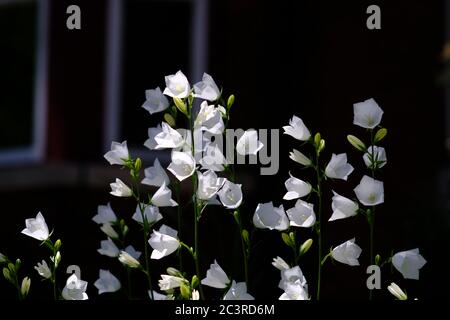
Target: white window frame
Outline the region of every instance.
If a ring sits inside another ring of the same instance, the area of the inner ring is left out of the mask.
[[[109,0],[107,3],[107,26],[105,80],[105,95],[104,99],[105,103],[103,124],[103,152],[110,150],[112,140],[117,142],[120,138],[120,120],[119,122],[121,107],[121,58],[122,54],[121,50],[123,41],[123,0]],[[191,21],[193,42],[190,49],[190,62],[191,72],[188,76],[192,79],[201,79],[203,73],[206,69],[208,64],[208,22],[209,0],[184,0],[192,3],[193,7]],[[154,153],[143,147],[130,150],[133,156],[151,160],[155,157]],[[158,153],[158,158],[162,154]]]
[[[49,27],[50,7],[49,0],[0,0],[0,6],[26,2],[37,1],[38,5],[37,29],[36,42],[35,69],[33,101],[32,135],[31,144],[26,147],[15,147],[0,149],[0,166],[42,162],[45,155],[47,128],[47,105],[48,99],[47,95],[48,85],[48,49]]]

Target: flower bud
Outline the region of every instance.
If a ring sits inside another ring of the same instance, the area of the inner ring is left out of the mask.
[[[381,257],[378,253],[375,257],[375,264],[379,266],[380,265]]]
[[[21,288],[21,293],[23,298],[25,298],[28,294],[31,285],[31,281],[29,277],[25,277],[22,281]]]
[[[142,167],[142,160],[139,158],[138,157],[135,161],[134,166],[134,170],[137,172],[139,172]]]
[[[316,147],[317,148],[318,148],[322,139],[321,140],[321,135],[320,133],[316,133],[316,135],[314,137],[314,143]]]
[[[173,98],[175,105],[178,109],[180,111],[184,114],[187,115],[187,109],[186,105],[183,100],[177,97],[173,97]]]
[[[21,260],[20,259],[16,259],[15,266],[15,270],[18,271],[21,265]]]
[[[54,249],[57,251],[61,248],[62,244],[61,240],[59,239],[55,242],[54,247]]]
[[[243,230],[242,231],[242,239],[243,239],[245,244],[248,246],[249,242],[249,232],[245,229]]]
[[[229,96],[227,103],[227,108],[230,109],[232,105],[233,105],[235,100],[235,96],[233,94]]]
[[[324,150],[325,146],[325,140],[323,139],[321,139],[319,145],[318,152],[320,153]]]
[[[380,128],[376,133],[374,139],[374,143],[376,143],[380,141],[385,138],[385,137],[387,134],[387,129],[385,128]]]
[[[191,294],[190,289],[188,285],[184,283],[183,282],[180,286],[180,292],[183,299],[189,300],[191,296]]]
[[[200,282],[198,277],[195,274],[192,278],[191,282],[191,286],[192,288],[196,288],[198,287]]]
[[[176,122],[173,116],[169,113],[165,113],[164,115],[164,119],[170,127],[175,128],[176,126]]]
[[[173,276],[178,277],[182,277],[182,276],[179,270],[175,268],[171,267],[168,267],[166,270],[167,274]]]
[[[8,261],[7,257],[4,255],[0,253],[0,263],[4,263]]]
[[[352,135],[348,135],[347,138],[347,139],[351,145],[357,149],[357,150],[365,152],[367,148],[366,147],[364,143],[358,138],[357,137]]]
[[[290,236],[286,233],[283,233],[281,234],[283,242],[287,245],[287,246],[292,247],[292,244]]]
[[[3,275],[6,280],[10,282],[12,282],[10,271],[9,269],[5,267],[4,269],[3,267]]]
[[[61,256],[60,251],[58,251],[55,256],[55,262],[54,260],[55,268],[58,267],[58,266],[61,261]]]
[[[313,240],[311,239],[309,239],[305,241],[301,246],[299,252],[300,256],[304,255],[307,251],[308,252],[313,243]]]

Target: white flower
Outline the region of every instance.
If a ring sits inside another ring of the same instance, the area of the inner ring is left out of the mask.
[[[111,190],[110,194],[111,194],[118,197],[131,197],[132,195],[132,190],[123,182],[119,179],[117,177],[115,183],[112,183],[110,184],[112,192]]]
[[[223,123],[222,115],[218,108],[213,105],[208,105],[207,101],[203,101],[200,106],[200,110],[195,120],[194,124],[194,128],[204,130],[212,134],[222,134],[225,128],[224,121]]]
[[[363,156],[364,163],[365,163],[368,168],[381,168],[385,165],[387,161],[386,152],[384,148],[375,146],[370,146],[367,151]]]
[[[230,282],[230,280],[224,271],[217,262],[216,259],[213,264],[211,264],[209,270],[208,268],[207,273],[206,278],[205,278],[201,280],[201,284],[215,288],[222,289],[226,288],[227,286]]]
[[[383,111],[378,105],[373,98],[369,99],[359,103],[355,103],[353,106],[354,112],[354,117],[353,124],[357,125],[364,128],[370,129],[374,128],[380,124],[383,113]]]
[[[189,94],[190,90],[190,86],[188,81],[185,75],[180,71],[177,72],[177,73],[173,75],[165,76],[165,79],[166,87],[163,93],[171,97],[186,98]]]
[[[77,278],[76,274],[72,274],[67,280],[66,284],[62,291],[62,297],[66,300],[87,300],[88,296],[85,291],[86,291],[87,287],[87,282]]]
[[[186,280],[180,277],[173,276],[169,275],[165,275],[163,274],[158,282],[160,289],[160,290],[165,291],[180,287]]]
[[[282,199],[287,200],[292,200],[297,199],[303,197],[307,195],[311,192],[311,186],[310,184],[299,179],[293,176],[289,173],[290,177],[290,178],[286,180],[285,185],[287,192]]]
[[[308,293],[305,289],[301,284],[297,282],[298,283],[290,283],[286,284],[285,292],[279,297],[279,300],[309,300]]]
[[[142,213],[141,211],[139,203],[136,208],[136,210],[132,217],[132,219],[142,224],[144,223],[143,219],[143,215],[150,226],[151,225],[157,222],[163,218],[160,212],[158,207],[150,205],[141,204],[141,206],[145,206],[145,207],[144,211]]]
[[[172,198],[171,200],[172,192],[170,189],[166,187],[165,183],[163,183],[163,184],[154,194],[151,199],[151,203],[156,206],[159,207],[165,207],[169,206],[173,207],[179,205]]]
[[[98,290],[98,294],[109,293],[115,292],[121,289],[121,284],[119,280],[108,270],[104,270],[100,269],[99,274],[99,278],[94,284],[94,285]]]
[[[141,252],[136,250],[132,245],[129,245],[123,250],[127,253],[132,257],[136,259],[137,260],[139,259],[142,253]]]
[[[208,143],[205,148],[203,152],[203,157],[199,160],[199,164],[200,164],[203,170],[211,170],[220,172],[224,170],[224,166],[227,162],[222,152],[217,144]]]
[[[168,185],[170,184],[170,180],[166,172],[162,167],[158,159],[159,158],[155,158],[153,165],[153,166],[149,167],[144,170],[145,176],[146,177],[142,180],[142,184],[146,184],[147,185],[160,187],[164,182],[167,186]]]
[[[169,102],[167,98],[166,98],[159,87],[155,89],[146,90],[145,92],[146,98],[146,100],[142,106],[145,109],[151,114],[152,114],[163,111],[169,107]]]
[[[144,142],[144,146],[150,149],[151,150],[155,150],[158,145],[158,144],[155,140],[155,138],[158,134],[162,132],[161,124],[156,127],[150,128],[148,130],[148,134],[149,138]]]
[[[194,85],[194,92],[195,92],[194,96],[205,100],[213,101],[217,100],[220,95],[220,91],[212,77],[208,74],[204,73],[201,81],[195,84]]]
[[[105,159],[112,165],[116,164],[120,165],[124,165],[126,160],[130,159],[129,152],[127,146],[127,142],[125,141],[121,143],[116,142],[112,142],[111,146],[111,150],[107,152],[104,156]]]
[[[284,210],[283,205],[280,205],[279,208],[274,207],[272,201],[267,203],[262,203],[258,204],[253,217],[253,222],[256,227],[262,229],[266,228],[270,230],[277,230],[281,231],[289,228],[289,220]]]
[[[119,237],[118,233],[116,232],[110,223],[104,223],[100,228],[107,236],[113,239],[118,239]]]
[[[181,134],[176,130],[171,127],[165,122],[161,122],[161,132],[157,133],[154,137],[154,142],[155,140],[156,145],[154,149],[179,148],[184,144],[184,140]],[[149,145],[153,145],[151,143],[149,141]]]
[[[281,257],[277,256],[277,257],[273,259],[272,265],[276,268],[281,271],[286,270],[290,268],[289,266]]]
[[[232,285],[224,297],[223,300],[254,300],[254,297],[247,293],[247,289],[246,284],[245,282],[241,282],[237,283],[233,280]]]
[[[225,182],[226,178],[218,178],[215,172],[211,170],[209,170],[203,173],[197,172],[198,177],[198,181],[197,198],[201,200],[208,200],[216,196],[217,193],[222,186]]]
[[[419,249],[417,248],[411,250],[399,252],[395,254],[392,258],[392,263],[397,270],[402,274],[405,279],[410,279],[419,280],[419,270],[426,264],[426,260],[419,254]]]
[[[293,149],[289,156],[292,160],[305,166],[310,166],[312,162],[311,160],[302,153],[295,149]]]
[[[191,295],[191,300],[200,300],[200,295],[198,290],[194,289],[193,288]]]
[[[347,198],[340,195],[333,191],[334,196],[332,198],[332,208],[333,212],[332,215],[328,221],[332,221],[340,219],[349,218],[347,217],[355,216],[358,212],[359,207],[357,203]]]
[[[191,154],[184,152],[172,151],[171,157],[172,161],[168,167],[168,170],[180,181],[182,181],[189,177],[194,173],[196,166],[195,160]]]
[[[332,251],[332,256],[335,260],[344,264],[347,264],[351,266],[358,266],[359,264],[358,258],[362,251],[360,247],[355,243],[355,237],[354,239],[349,240],[342,244],[336,247]]]
[[[101,243],[101,248],[97,250],[99,254],[111,257],[116,257],[118,256],[120,251],[113,241],[109,238],[106,240],[102,240]]]
[[[367,206],[374,206],[380,204],[384,202],[384,191],[383,182],[374,179],[370,177],[365,175],[361,180],[359,185],[353,189],[359,201],[363,204]]]
[[[290,226],[301,227],[308,228],[314,225],[316,221],[316,217],[313,208],[313,204],[308,203],[300,199],[296,203],[294,207],[286,211],[288,217],[290,221]]]
[[[150,290],[148,292],[150,299],[157,300],[174,300],[174,296],[170,294],[167,295],[161,294],[153,290],[153,297],[152,299],[152,294]]]
[[[301,269],[299,266],[295,266],[295,267],[284,270],[281,270],[281,279],[279,283],[279,288],[286,290],[288,284],[294,284],[298,283],[308,291],[308,287],[306,279],[303,274]]]
[[[38,274],[41,276],[46,279],[47,279],[51,278],[52,274],[52,273],[45,260],[42,260],[42,263],[37,262],[39,263],[36,264],[38,265],[33,268],[38,272]]]
[[[217,193],[224,207],[228,208],[229,209],[234,209],[240,206],[242,202],[243,198],[242,189],[241,190],[242,185],[240,184],[235,184],[228,180],[226,180],[223,185],[221,189]]]
[[[348,162],[347,164],[347,157],[346,153],[341,153],[343,154],[332,154],[332,157],[325,170],[325,174],[330,178],[347,180],[348,177],[354,169]]]
[[[398,300],[406,300],[408,299],[406,294],[398,285],[393,282],[387,288],[391,294],[395,296]]]
[[[24,277],[21,284],[21,295],[24,297],[26,297],[28,294],[31,284],[31,279],[28,277]]]
[[[258,151],[259,151],[264,147],[263,143],[258,140],[258,136],[257,131],[253,129],[248,129],[250,130],[245,131],[243,135],[238,139],[236,146],[236,151],[241,155],[256,155]]]
[[[290,121],[289,122],[289,126],[283,126],[284,132],[284,134],[290,135],[291,136],[298,140],[303,141],[307,141],[310,137],[311,136],[310,132],[303,122],[300,118],[294,115]]]
[[[26,219],[25,221],[26,227],[27,228],[23,229],[21,233],[41,241],[46,241],[49,237],[49,231],[43,215],[42,215],[40,211],[35,218]]]
[[[106,206],[104,205],[100,205],[98,206],[97,215],[94,216],[92,220],[98,224],[108,223],[112,223],[117,221],[117,218],[114,212],[111,207],[110,203],[109,202]]]
[[[174,252],[179,248],[180,244],[177,237],[177,231],[163,224],[158,231],[153,230],[153,233],[148,241],[151,246],[154,250],[153,250],[151,255],[151,259],[155,259],[157,260],[169,255]]]
[[[131,268],[136,268],[140,267],[140,262],[135,258],[125,251],[121,251],[118,257],[119,261],[123,264]]]

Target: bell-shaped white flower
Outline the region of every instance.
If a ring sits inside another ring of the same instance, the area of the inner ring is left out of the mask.
[[[132,190],[122,181],[118,178],[117,177],[115,183],[112,183],[110,184],[112,192],[111,190],[110,194],[111,194],[118,197],[131,197],[132,195]]]
[[[369,99],[359,103],[355,103],[353,106],[354,112],[354,117],[353,124],[357,125],[364,128],[372,129],[379,125],[382,119],[383,111],[378,105],[373,98]]]
[[[242,189],[242,185],[233,183],[231,181],[227,180],[226,180],[223,185],[221,189],[217,193],[223,206],[229,209],[233,209],[237,208],[241,205],[243,198]]]
[[[243,135],[238,139],[236,146],[236,150],[238,154],[243,155],[255,155],[265,146],[262,142],[258,140],[258,135],[257,131],[253,129],[248,129],[250,130],[245,131]]]
[[[370,146],[367,151],[363,156],[364,163],[365,163],[368,168],[381,168],[386,165],[387,161],[386,152],[384,148],[375,146]]]
[[[289,220],[284,210],[283,205],[281,205],[277,208],[273,206],[273,202],[269,202],[267,203],[262,203],[258,204],[253,217],[253,223],[257,228],[282,231],[289,228]]]
[[[223,300],[254,300],[254,297],[247,293],[247,287],[245,282],[241,282],[237,283],[233,280],[230,288],[223,298]]]
[[[279,300],[309,300],[308,292],[305,289],[301,284],[297,282],[298,283],[288,283],[286,286],[285,291],[279,298]]]
[[[139,259],[142,253],[142,252],[136,250],[132,245],[129,245],[123,250],[127,253],[132,257],[136,259],[137,260]]]
[[[172,196],[172,191],[168,188],[166,186],[164,182],[163,184],[154,194],[151,199],[151,203],[156,206],[159,207],[166,207],[170,206],[171,207],[179,205],[171,198]]]
[[[107,152],[104,156],[105,159],[112,165],[116,164],[119,165],[124,165],[126,161],[130,158],[126,140],[125,142],[120,143],[116,142],[112,142],[111,146],[111,150]]]
[[[172,151],[171,157],[172,161],[168,167],[168,170],[180,181],[182,181],[189,177],[194,173],[196,166],[195,160],[191,154],[184,152]]]
[[[299,179],[293,176],[289,173],[290,177],[290,178],[286,180],[285,185],[287,192],[282,199],[287,200],[292,200],[297,199],[303,197],[307,195],[311,192],[311,186],[310,184]]]
[[[177,73],[173,75],[165,76],[165,79],[166,87],[163,93],[171,97],[186,98],[189,94],[190,90],[190,86],[188,80],[184,74],[180,71],[177,72]]]
[[[290,121],[289,122],[289,126],[283,126],[284,132],[284,134],[290,135],[291,136],[298,140],[303,141],[307,141],[311,136],[310,132],[303,122],[302,119],[294,115]]]
[[[76,274],[72,274],[67,280],[66,284],[62,291],[62,297],[66,300],[86,300],[88,299],[88,295],[86,293],[87,286],[88,284],[87,282],[77,278]]]
[[[295,149],[293,149],[289,156],[292,160],[305,166],[310,166],[312,163],[312,161],[302,153],[299,151]]]
[[[214,101],[218,99],[220,95],[220,91],[218,87],[213,79],[209,74],[205,73],[204,73],[201,81],[195,84],[194,85],[194,90],[195,94],[194,95],[195,97],[210,101]]]
[[[426,264],[426,260],[420,254],[418,248],[410,250],[399,252],[395,254],[392,258],[392,263],[395,268],[402,274],[405,279],[410,279],[419,280],[419,270]]]
[[[347,180],[348,176],[351,174],[354,169],[347,161],[347,157],[346,153],[341,153],[343,154],[332,154],[332,157],[330,161],[326,167],[325,172],[326,176],[330,178]]]
[[[125,251],[121,251],[118,257],[119,260],[122,264],[131,268],[139,268],[141,265],[139,261],[127,252]]]
[[[169,148],[178,148],[182,146],[184,142],[182,135],[165,122],[161,122],[161,132],[157,133],[154,137],[154,141],[156,142],[156,146],[153,148],[157,150]]]
[[[180,244],[177,237],[177,231],[163,224],[158,231],[153,230],[151,237],[148,242],[154,250],[153,250],[151,255],[151,259],[155,259],[157,260],[169,255],[176,251],[179,248]]]
[[[144,142],[144,146],[150,149],[151,150],[155,150],[158,145],[158,144],[155,139],[156,136],[162,132],[162,128],[161,125],[157,124],[159,125],[157,127],[153,127],[148,129],[148,134],[149,138]]]
[[[119,238],[119,234],[114,230],[113,226],[109,223],[104,223],[100,228],[107,236],[113,239],[117,239]]]
[[[226,288],[230,282],[230,280],[224,271],[217,262],[216,259],[213,264],[211,264],[209,270],[208,268],[207,273],[206,278],[205,278],[201,280],[201,284],[215,288],[222,289]]]
[[[406,294],[398,285],[393,282],[387,287],[387,288],[389,292],[393,295],[399,300],[407,300],[408,298]]]
[[[384,202],[384,189],[383,182],[374,179],[370,177],[365,175],[361,180],[359,185],[353,189],[359,201],[363,204],[367,206],[374,206],[380,204]]]
[[[203,173],[197,172],[198,177],[198,181],[197,198],[201,200],[208,200],[216,196],[217,193],[222,186],[225,182],[226,178],[218,178],[216,172],[209,170]]]
[[[220,149],[217,145],[212,143],[208,143],[205,148],[203,152],[203,157],[199,161],[200,166],[201,164],[201,169],[206,170],[212,170],[218,172],[224,171],[224,165],[227,163],[225,157]]]
[[[109,238],[106,240],[102,240],[101,243],[101,248],[100,248],[97,250],[99,254],[111,257],[118,257],[120,251],[113,241]]]
[[[94,285],[98,290],[98,294],[109,293],[115,292],[121,289],[121,284],[119,280],[108,270],[106,270],[100,269],[99,274],[99,278],[94,284]]]
[[[279,283],[279,288],[286,290],[288,284],[294,284],[298,283],[308,291],[308,287],[307,282],[300,267],[296,266],[285,270],[281,270],[281,279]]]
[[[180,287],[182,284],[186,282],[186,280],[180,277],[169,275],[165,275],[163,274],[158,282],[160,289],[160,290],[165,291]]]
[[[94,216],[92,220],[98,224],[111,223],[117,222],[117,218],[114,212],[111,207],[110,203],[106,204],[108,205],[99,205],[97,211],[97,215]]]
[[[218,108],[213,105],[208,105],[207,101],[203,101],[200,106],[199,112],[194,122],[194,128],[203,130],[208,132],[212,134],[222,134],[225,128],[224,121],[223,123],[222,115]]]
[[[290,221],[290,226],[301,227],[307,228],[311,227],[315,224],[316,220],[316,216],[313,209],[313,204],[308,203],[300,199],[296,203],[294,207],[287,210],[286,213]]]
[[[143,217],[144,217],[149,225],[151,225],[157,222],[163,218],[160,212],[158,207],[150,205],[146,205],[141,203],[141,205],[137,204],[136,210],[132,217],[132,219],[139,223],[143,224],[144,222]],[[141,212],[141,206],[145,209]]]
[[[42,263],[37,262],[37,266],[34,267],[36,271],[37,271],[39,275],[46,279],[48,279],[52,277],[52,273],[48,265],[45,260],[42,260]]]
[[[277,257],[273,259],[272,265],[276,268],[281,271],[286,270],[290,268],[289,266],[285,261],[285,260],[278,256]]]
[[[150,89],[145,91],[146,99],[146,100],[142,106],[145,109],[151,114],[157,113],[163,111],[169,107],[169,102],[166,96],[164,95],[159,87],[155,88],[157,89]]]
[[[26,228],[22,230],[22,232],[21,233],[38,240],[43,241],[47,240],[49,237],[49,231],[47,225],[43,216],[39,211],[36,217],[36,218],[25,219]]]
[[[359,207],[357,203],[347,198],[340,195],[333,191],[334,196],[332,198],[332,209],[333,211],[332,215],[328,221],[332,221],[340,219],[349,218],[347,217],[355,216],[358,212]]]
[[[145,184],[151,186],[155,186],[160,187],[164,182],[167,186],[168,185],[170,184],[170,180],[166,172],[161,165],[158,159],[159,158],[155,158],[153,165],[153,166],[149,167],[144,170],[145,176],[146,177],[142,180],[142,184]]]
[[[355,243],[355,237],[354,239],[349,240],[342,244],[332,249],[332,258],[337,261],[352,266],[358,266],[359,264],[358,259],[362,251],[360,247]]]

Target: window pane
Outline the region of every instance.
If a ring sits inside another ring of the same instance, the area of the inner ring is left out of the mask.
[[[36,26],[37,8],[35,2],[27,2],[17,4],[0,6],[0,120],[0,149],[12,147],[23,147],[31,144],[32,140],[33,92],[34,87]]]

